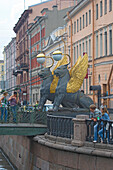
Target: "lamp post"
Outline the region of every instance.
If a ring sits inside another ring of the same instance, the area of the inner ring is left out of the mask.
[[[31,77],[32,79],[31,70],[31,34],[27,34],[29,35],[29,41],[30,45],[29,52],[30,64],[30,103],[32,106],[32,88]]]
[[[53,58],[49,56],[45,56],[45,54],[43,53],[41,53],[37,55],[37,62],[42,65],[43,64],[44,64],[46,59],[49,58],[52,60],[52,65],[48,67],[52,67],[54,63],[54,62]]]

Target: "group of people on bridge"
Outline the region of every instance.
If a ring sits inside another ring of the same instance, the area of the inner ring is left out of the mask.
[[[8,104],[10,104],[11,110],[13,114],[13,122],[16,122],[17,106],[17,102],[18,104],[19,99],[17,95],[17,92],[14,92],[13,95],[8,98],[8,93],[6,90],[3,94],[3,95],[0,100],[1,110],[1,122],[7,122],[8,112]]]
[[[105,105],[104,107],[103,104],[100,108],[100,110],[96,108],[97,107],[93,104],[91,105],[90,106],[90,118],[95,122],[94,129],[94,141],[92,142],[96,143],[97,141],[98,134],[101,138],[101,142],[103,142],[104,138],[103,140],[103,131],[106,132],[104,131],[108,130],[108,128],[109,124],[106,125],[106,128],[103,124],[103,121],[108,121],[110,120],[109,113]],[[98,128],[99,124],[98,125],[98,120],[102,120],[101,122],[101,126],[99,127],[101,127],[98,132]],[[110,134],[109,136],[109,131],[107,131],[107,136],[108,142],[109,144],[109,138]]]

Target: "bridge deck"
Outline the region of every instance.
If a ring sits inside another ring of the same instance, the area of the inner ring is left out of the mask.
[[[24,136],[22,135],[27,136],[33,136],[37,135],[44,134],[47,132],[47,126],[42,124],[37,124],[21,123],[14,124],[12,123],[3,123],[5,124],[0,123],[0,135],[19,135]]]

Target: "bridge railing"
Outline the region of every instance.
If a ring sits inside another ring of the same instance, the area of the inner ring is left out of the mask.
[[[99,132],[102,128],[103,130],[102,134],[103,138],[103,143],[107,144],[105,143],[113,144],[113,121],[111,121],[97,120],[96,122],[92,121],[94,120],[88,119],[86,121],[87,130],[86,141],[93,142],[94,140],[94,126],[97,125],[97,142],[100,143],[101,141],[101,137],[99,136]]]
[[[47,118],[47,133],[48,135],[52,135],[58,137],[68,138],[72,139],[74,134],[74,124],[72,120],[72,117],[61,116],[49,115],[48,113]]]
[[[13,110],[11,106],[10,106],[6,107],[7,108],[3,107],[1,108],[1,112],[0,123],[30,123],[34,124],[32,123],[36,124],[34,123],[43,124],[47,124],[47,113],[45,112],[40,111],[35,107],[32,111],[31,109],[27,110],[26,110],[22,107],[17,107],[16,110]]]

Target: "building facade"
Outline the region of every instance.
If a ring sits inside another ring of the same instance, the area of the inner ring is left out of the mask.
[[[40,67],[38,63],[37,64],[37,60],[36,56],[41,52],[46,52],[45,50],[45,46],[50,46],[52,41],[55,41],[56,38],[57,42],[57,45],[56,49],[60,49],[64,47],[60,47],[62,43],[60,42],[61,41],[61,36],[59,41],[59,33],[60,32],[62,32],[63,35],[65,33],[65,29],[61,27],[64,27],[65,23],[63,18],[66,13],[70,8],[67,8],[60,10],[59,11],[57,5],[53,6],[53,10],[49,10],[48,8],[45,8],[41,11],[42,15],[41,17],[37,16],[35,19],[35,23],[31,26],[29,30],[30,39],[31,59],[31,71],[29,76],[32,77],[29,79],[32,79],[32,84],[30,88],[30,93],[32,96],[32,103],[35,104],[36,100],[39,100],[40,96],[40,83],[38,76],[38,72],[40,69]],[[53,32],[53,31],[58,28],[59,32],[58,31],[57,31],[56,35]],[[49,53],[49,55],[52,55],[52,53]],[[58,45],[58,41],[59,43]],[[47,54],[48,56],[48,53]],[[33,83],[34,82],[36,83]]]
[[[34,21],[34,18],[36,18],[36,16],[42,16],[42,14],[40,13],[45,7],[49,9],[52,9],[52,6],[57,4],[56,3],[60,4],[57,7],[62,9],[68,7],[66,6],[71,6],[75,3],[74,2],[73,0],[72,3],[63,3],[65,2],[61,0],[57,2],[56,0],[49,0],[29,7],[28,10],[25,10],[19,19],[14,28],[14,32],[16,33],[17,53],[16,60],[17,69],[15,71],[15,76],[17,76],[17,84],[19,87],[21,83],[24,86],[20,88],[21,94],[21,99],[19,100],[24,100],[26,103],[29,99],[30,103],[32,103],[32,96],[30,91],[30,97],[29,94],[29,88],[31,92],[32,91],[31,87],[31,83],[29,76],[31,68],[31,64],[30,66],[31,61],[30,56],[32,52],[32,51],[29,50],[30,45],[29,38],[30,38],[28,30],[36,21]],[[44,30],[43,28],[42,34],[44,34]],[[26,84],[25,82],[27,82],[29,81],[29,83]],[[30,87],[28,84],[30,83]],[[45,15],[44,12],[43,15]],[[35,41],[37,40],[32,40]],[[31,42],[34,43],[36,42]],[[36,31],[38,31],[37,29]]]
[[[4,85],[5,87],[4,80],[4,60],[0,60],[0,92],[5,89]]]
[[[4,59],[5,63],[4,61],[5,65],[4,67],[5,71],[5,78],[4,76],[5,84],[5,90],[6,88],[9,92],[11,96],[12,93],[12,89],[14,89],[16,85],[16,78],[13,73],[14,68],[15,70],[16,64],[16,60],[15,62],[16,56],[16,39],[14,36],[10,42],[4,49]]]
[[[68,49],[72,59],[72,65],[76,62],[79,55],[83,55],[84,52],[87,52],[89,59],[89,74],[88,79],[85,79],[81,88],[85,90],[85,93],[91,95],[92,97],[92,93],[89,89],[90,85],[101,85],[101,90],[102,96],[107,95],[108,91],[107,87],[108,85],[108,79],[110,78],[110,94],[113,94],[113,83],[112,77],[110,77],[110,74],[113,63],[113,31],[113,4],[112,0],[97,0],[93,1],[87,0],[83,0],[85,1],[82,1],[70,11],[68,16],[65,16],[65,21],[67,22],[68,34]],[[93,96],[96,103],[97,102],[97,98],[94,94]],[[106,99],[102,99],[102,103],[106,103]],[[110,101],[110,106],[112,106],[112,98]]]

